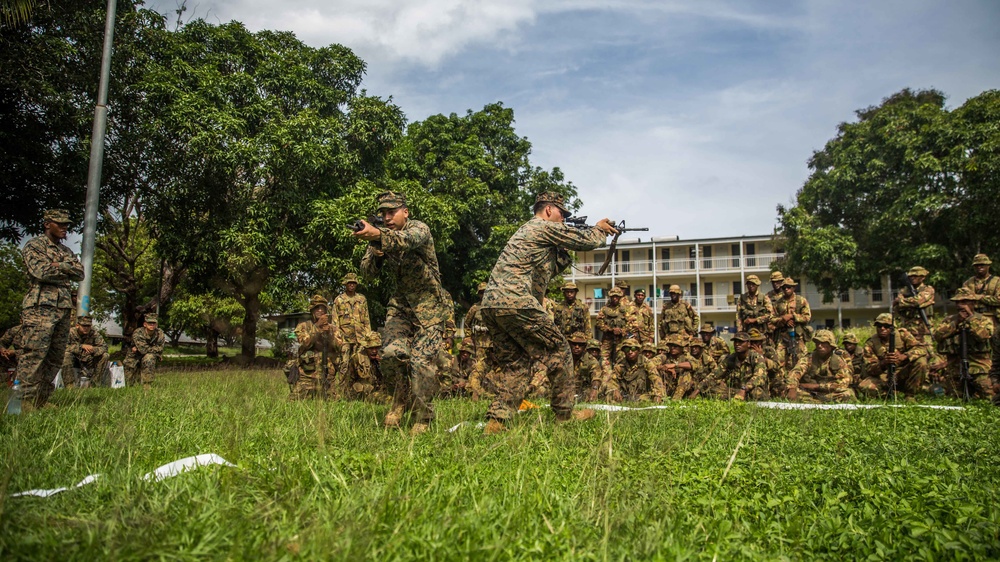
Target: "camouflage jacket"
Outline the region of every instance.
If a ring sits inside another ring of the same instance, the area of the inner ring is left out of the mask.
[[[22,308],[29,308],[37,306],[47,306],[62,309],[74,309],[74,303],[71,291],[71,282],[84,280],[83,265],[72,251],[61,243],[53,243],[44,235],[30,240],[21,251],[29,282],[29,289],[22,302]]]
[[[617,337],[625,339],[631,319],[628,315],[626,310],[620,303],[616,308],[606,304],[597,315],[597,329],[603,333],[608,332],[616,328],[622,329],[623,333]]]
[[[381,273],[386,274],[390,284],[394,284],[394,291],[388,303],[390,313],[394,310],[413,315],[422,326],[427,327],[445,323],[453,314],[450,297],[442,286],[433,239],[429,228],[422,222],[410,219],[399,232],[381,227],[381,240],[369,246],[361,263],[361,271],[366,277],[375,278]],[[384,256],[377,256],[375,250],[381,250]]]
[[[889,341],[884,342],[875,334],[867,340],[862,351],[865,373],[869,376],[879,376],[885,371],[882,362],[889,350]],[[918,340],[906,328],[896,328],[890,337],[894,337],[894,347],[897,352],[906,354],[909,361],[914,361],[922,357],[927,356],[928,352],[922,341]],[[844,352],[851,361],[853,370],[854,358]]]
[[[970,364],[970,373],[977,374],[989,372],[991,365],[991,339],[994,333],[994,324],[992,320],[984,315],[977,313],[962,323],[958,314],[946,317],[934,331],[933,336],[939,352],[947,356],[950,362],[960,359],[961,345],[961,333],[963,329],[967,329],[967,341],[966,345]]]
[[[154,355],[161,359],[165,343],[165,333],[158,327],[151,336],[144,327],[140,326],[132,334],[132,346],[137,350],[130,354],[135,358],[140,358],[148,354]]]
[[[850,359],[852,365],[853,377],[855,385],[868,376],[868,371],[865,364],[864,349],[862,346],[858,346],[853,355],[843,348],[839,348],[838,351],[841,351],[844,356]]]
[[[648,360],[640,354],[635,363],[630,364],[623,352],[613,368],[613,375],[607,385],[610,390],[618,391],[626,401],[646,400],[651,396],[662,398],[665,394],[661,377],[656,373],[655,369],[648,369]]]
[[[7,330],[0,339],[0,348],[7,349],[16,349],[20,347],[20,338],[22,331],[21,325],[19,324]]]
[[[717,363],[732,352],[729,346],[723,338],[714,335],[706,345],[705,353],[710,354]]]
[[[632,316],[632,325],[629,331],[639,337],[640,344],[653,343],[656,326],[655,328],[654,312],[648,303],[644,302],[640,306],[636,306],[633,300],[632,302],[634,309]]]
[[[571,264],[572,260],[567,250],[582,251],[590,250],[605,244],[606,235],[597,228],[583,230],[571,227],[563,223],[546,221],[540,218],[534,217],[519,228],[502,251],[491,273],[481,306],[487,308],[533,309],[543,311],[542,301],[550,280]]]
[[[997,308],[1000,308],[1000,278],[991,274],[987,278],[980,280],[974,276],[970,278],[963,283],[963,287],[970,288],[976,295],[981,295],[979,300],[975,303],[975,312],[985,315],[992,318],[996,315]]]
[[[782,372],[782,368],[777,351],[772,345],[765,345],[758,347],[752,344],[751,349],[759,354],[763,359],[765,366],[765,370],[770,381],[783,380],[784,376]]]
[[[565,302],[557,303],[554,309],[554,320],[557,326],[565,336],[569,336],[578,331],[584,333],[589,339],[593,334],[593,330],[591,324],[590,311],[590,307],[577,298],[571,306]]]
[[[83,336],[79,331],[76,326],[70,328],[66,352],[78,358],[88,355],[82,349],[82,345],[89,345],[95,348],[89,355],[91,357],[99,357],[108,352],[108,347],[100,333],[95,329],[91,328],[90,332]],[[141,330],[145,331],[143,327],[135,331]],[[160,351],[162,353],[162,346]]]
[[[685,335],[696,335],[698,330],[699,323],[697,314],[693,308],[687,301],[679,300],[676,304],[669,300],[666,300],[661,309],[659,323],[659,337],[661,340],[671,334],[679,333]]]
[[[741,294],[737,303],[736,318],[736,327],[737,331],[747,331],[752,327],[758,328],[762,333],[768,331],[771,318],[774,314],[774,308],[772,303],[766,296],[759,293],[752,296],[748,293]],[[757,321],[755,322],[747,323],[748,318]]]
[[[929,320],[933,314],[932,307],[935,301],[935,291],[933,287],[922,283],[916,290],[916,295],[912,295],[908,286],[902,289],[893,304],[893,312],[899,325],[922,337],[929,330],[923,322],[920,312],[922,309],[926,314]]]
[[[328,373],[333,373],[331,367],[335,356],[341,348],[342,344],[335,326],[331,324],[334,328],[331,333],[325,333],[319,330],[311,320],[298,324],[294,331],[299,345],[297,353],[299,366],[304,372],[312,373],[322,366],[322,355],[325,342],[327,353],[327,359]]]
[[[788,387],[797,388],[800,383],[815,384],[820,385],[818,389],[809,391],[813,396],[818,396],[850,393],[853,376],[851,363],[836,353],[832,353],[825,360],[821,360],[815,352],[801,358],[788,374]]]
[[[364,349],[360,349],[354,353],[354,362],[356,370],[356,377],[361,381],[368,384],[377,389],[383,387],[383,377],[380,368],[380,361],[371,359]]]
[[[574,383],[576,394],[584,395],[591,390],[599,390],[606,384],[603,371],[597,359],[585,352],[578,358],[574,356],[573,361]]]
[[[777,326],[776,323],[783,316],[789,313],[793,315],[795,326],[795,338],[802,338],[805,334],[804,327],[811,322],[811,309],[805,298],[797,294],[795,294],[793,301],[782,297],[773,303],[774,307],[774,315],[770,322],[770,329],[776,334],[784,335],[789,333],[789,328],[787,325]]]
[[[719,362],[708,381],[721,383],[729,388],[746,390],[748,395],[751,390],[758,387],[766,389],[768,385],[765,363],[762,356],[753,350],[749,350],[741,361],[737,353],[732,353]]]
[[[714,357],[703,351],[699,358],[689,354],[687,356],[691,362],[693,367],[691,374],[695,383],[699,384],[712,374],[718,366],[718,362]]]
[[[343,292],[334,299],[331,319],[335,321],[343,342],[349,344],[356,344],[371,331],[371,327],[366,297],[357,293],[352,297]]]

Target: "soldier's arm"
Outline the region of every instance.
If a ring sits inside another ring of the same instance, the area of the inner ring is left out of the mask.
[[[863,357],[863,361],[866,367],[866,371],[869,375],[876,376],[881,375],[882,371],[881,361],[875,353],[873,348],[872,348],[869,340],[865,345],[862,351]]]
[[[368,306],[366,297],[362,295],[359,301],[361,325],[362,331],[366,334],[371,332],[371,324]]]
[[[647,379],[647,383],[650,389],[649,395],[652,400],[656,402],[662,402],[666,394],[666,389],[662,378],[658,373],[656,369],[646,369],[645,371]]]
[[[51,283],[76,280],[82,279],[82,265],[78,274],[77,269],[73,264],[61,260],[53,263],[52,258],[40,244],[28,243],[21,252],[27,275],[40,282]]]
[[[974,338],[981,341],[987,341],[992,338],[994,331],[993,321],[986,317],[982,316],[973,317],[969,322],[969,334]]]
[[[689,324],[688,328],[688,332],[692,334],[697,334],[698,330],[700,326],[699,317],[693,306],[688,303],[688,320]]]
[[[802,377],[803,377],[807,370],[811,361],[811,357],[809,354],[805,354],[792,369],[788,371],[786,378],[786,385],[790,388],[797,388]]]
[[[985,289],[980,299],[980,302],[990,307],[1000,307],[1000,278],[994,277],[989,283]]]
[[[363,276],[369,279],[378,277],[384,261],[384,257],[378,254],[382,251],[371,245],[369,245],[361,261],[360,270]]]
[[[602,332],[606,332],[611,330],[611,328],[608,324],[603,309],[597,314],[597,328]]]
[[[585,306],[586,309],[584,315],[584,324],[585,330],[584,332],[588,338],[592,337],[593,331],[591,317],[590,313],[589,306]]]
[[[70,330],[66,348],[66,352],[76,356],[82,355],[82,346],[80,338],[75,327],[70,329]]]
[[[805,298],[800,296],[799,306],[797,308],[796,312],[793,316],[796,323],[803,324],[808,324],[811,320],[811,309],[808,302]]]
[[[98,356],[108,352],[108,347],[106,342],[100,333],[95,330],[94,332],[94,353]]]
[[[849,361],[842,361],[842,366],[834,373],[834,380],[817,384],[817,390],[825,392],[841,392],[849,389],[853,379],[853,370]]]
[[[942,321],[933,332],[933,338],[936,342],[940,342],[954,335],[958,330],[958,328],[955,320],[956,316],[949,316]]]
[[[605,245],[607,235],[598,228],[586,229],[578,229],[562,223],[550,222],[540,222],[540,227],[537,232],[538,240],[544,244],[575,251],[586,251]]]
[[[908,361],[914,361],[929,354],[922,340],[918,340],[907,330],[900,328],[899,331],[903,344],[903,350],[899,350],[905,353]]]
[[[775,310],[772,301],[764,296],[763,300],[764,306],[764,314],[758,318],[759,323],[763,326],[769,324],[772,318],[776,316]]]

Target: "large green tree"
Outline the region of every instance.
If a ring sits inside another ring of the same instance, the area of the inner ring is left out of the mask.
[[[28,281],[20,251],[16,245],[8,242],[0,242],[0,335],[7,329],[20,323],[20,316],[23,298],[28,288]]]
[[[809,160],[811,175],[797,194],[793,207],[779,206],[779,234],[788,255],[781,266],[786,273],[807,275],[828,298],[845,289],[879,286],[882,274],[896,275],[919,263],[933,272],[929,281],[942,288],[954,288],[967,276],[973,254],[1000,251],[1000,235],[994,225],[1000,206],[998,176],[1000,97],[997,91],[986,91],[953,111],[945,107],[945,96],[936,90],[914,91],[907,89],[888,97],[879,105],[856,111],[857,121],[838,125],[838,134]]]

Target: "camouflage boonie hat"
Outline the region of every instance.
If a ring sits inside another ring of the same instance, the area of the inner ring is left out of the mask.
[[[872,323],[876,325],[880,325],[893,326],[893,318],[891,314],[887,313],[878,314]]]
[[[793,278],[789,277],[784,279],[782,283],[782,287],[789,286],[790,286],[794,287],[800,285],[796,282],[795,282]]]
[[[456,324],[453,319],[449,319],[445,321],[443,337],[446,338],[453,338],[457,330]]]
[[[52,209],[44,211],[43,215],[43,222],[52,222],[60,224],[69,224],[72,222],[69,217],[68,211],[64,209]]]
[[[832,346],[836,346],[836,338],[832,331],[824,329],[822,330],[818,330],[813,337],[813,341],[816,343],[826,343]]]
[[[590,339],[587,341],[587,345],[586,349],[589,350],[587,351],[596,349],[599,350],[600,348],[600,343],[598,340],[594,339]]]
[[[748,275],[745,282],[747,283],[751,283],[755,285],[761,285],[761,282],[758,276],[754,275]]]
[[[630,348],[640,349],[641,347],[637,340],[633,338],[627,338],[621,343],[621,348],[624,350]]]
[[[578,289],[577,285],[573,282],[566,282],[561,288],[562,291],[570,291],[568,290],[578,291]]]
[[[588,343],[588,339],[586,335],[582,332],[575,332],[566,340],[571,343],[586,344]]]
[[[569,212],[565,205],[565,198],[560,194],[553,192],[544,192],[537,195],[535,203],[537,204],[542,203],[552,204],[561,210],[564,216],[568,216]]]
[[[474,352],[474,347],[473,342],[471,338],[466,338],[462,340],[459,351],[462,352],[466,352],[470,353],[470,354]]]
[[[683,292],[679,285],[671,285],[668,290],[668,294],[672,293],[683,294]]]
[[[694,347],[704,348],[706,344],[705,343],[701,338],[693,338],[689,341],[688,345],[693,348]]]
[[[669,345],[684,347],[687,343],[685,339],[679,334],[671,334],[665,338],[666,343]]]
[[[842,344],[852,343],[854,344],[858,344],[859,340],[856,334],[852,333],[845,333],[842,339]]]
[[[624,290],[629,288],[630,286],[627,281],[623,280],[620,280],[616,282],[615,286]]]
[[[144,321],[145,323],[156,324],[158,323],[158,318],[156,314],[155,313],[145,314]]]
[[[651,343],[644,343],[641,347],[641,351],[645,353],[646,352],[648,351],[655,354],[656,352],[656,346]]]
[[[980,296],[976,294],[973,290],[966,287],[961,287],[956,291],[954,295],[950,300],[955,302],[966,301],[976,301],[980,299]]]
[[[377,331],[372,331],[365,335],[362,341],[362,345],[366,348],[381,347],[382,343],[382,339],[380,335]]]
[[[328,309],[329,305],[327,299],[321,295],[317,294],[312,297],[309,304],[309,308],[310,312],[314,309],[321,306]]]
[[[92,326],[93,322],[91,316],[79,316],[77,319],[77,324],[81,326]]]
[[[656,346],[657,351],[665,351],[663,352],[669,351],[669,346],[665,339],[664,339],[659,342]]]
[[[744,332],[738,332],[732,337],[733,341],[750,341],[750,337],[748,333]]]
[[[377,196],[378,204],[377,210],[380,211],[387,209],[395,209],[406,206],[406,196],[401,193],[390,191],[382,193]]]
[[[487,287],[487,282],[482,282],[478,284],[477,289],[477,293],[485,291]]]
[[[608,293],[608,297],[615,296],[622,297],[623,293],[621,289],[617,287],[611,289]]]
[[[777,271],[770,273],[770,280],[772,283],[776,282],[780,282],[784,281],[784,277],[782,273],[783,272]]]
[[[974,256],[973,261],[973,265],[991,265],[992,261],[990,259],[986,254],[981,253]]]
[[[765,338],[764,334],[759,330],[755,328],[751,328],[748,332],[749,339],[753,342],[759,341],[763,341]]]
[[[715,329],[712,323],[710,322],[706,322],[701,326],[700,331],[702,333],[714,333]]]
[[[359,282],[357,277],[355,273],[348,273],[342,278],[341,284],[345,285],[349,283],[353,283],[358,284]]]
[[[926,276],[929,272],[924,268],[920,266],[914,266],[907,272],[907,276]]]

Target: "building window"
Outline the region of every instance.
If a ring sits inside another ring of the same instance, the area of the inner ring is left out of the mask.
[[[703,260],[702,267],[705,269],[712,269],[712,246],[702,246],[702,252]]]
[[[714,306],[714,302],[713,283],[709,282],[705,282],[704,302],[705,306],[709,307]]]
[[[755,243],[747,243],[743,246],[745,247],[746,263],[746,267],[757,267],[757,261],[755,255]]]
[[[851,326],[851,322],[850,318],[844,318],[842,321],[842,328],[845,329],[849,329]]]
[[[695,283],[690,283],[690,296],[693,297],[697,297],[698,293],[698,285]]]
[[[623,273],[628,273],[630,270],[630,250],[621,250],[621,260],[619,264],[619,271]]]
[[[826,329],[830,330],[834,330],[835,324],[834,319],[830,318],[825,320],[825,325]]]
[[[733,281],[732,283],[733,293],[734,297],[738,297],[742,292],[742,288],[739,281]]]
[[[740,268],[740,244],[731,244],[732,266],[734,268]]]
[[[840,302],[843,303],[849,303],[850,301],[850,293],[849,291],[845,291],[840,293]]]
[[[666,271],[670,271],[670,247],[666,248],[661,248],[661,259],[662,261],[661,270]]]

